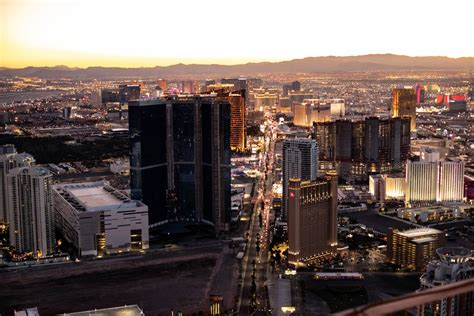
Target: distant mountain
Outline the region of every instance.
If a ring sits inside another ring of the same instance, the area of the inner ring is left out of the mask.
[[[28,67],[20,69],[0,68],[0,77],[29,76],[48,79],[59,78],[84,79],[147,78],[189,76],[211,76],[252,75],[270,73],[298,73],[351,72],[402,71],[474,71],[474,57],[451,58],[438,56],[434,57],[413,57],[389,54],[373,54],[369,55],[338,57],[334,56],[318,57],[310,57],[279,62],[270,62],[250,63],[237,65],[199,64],[179,64],[163,67],[159,66],[134,68],[110,67],[71,68],[66,66],[46,67]]]

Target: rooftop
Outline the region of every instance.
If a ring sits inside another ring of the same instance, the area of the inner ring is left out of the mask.
[[[419,228],[415,229],[407,230],[403,231],[399,231],[398,234],[405,237],[411,238],[420,237],[428,235],[438,234],[442,233],[442,232],[436,229],[430,228]]]
[[[134,207],[138,206],[139,202],[130,200],[130,198],[124,194],[109,185],[108,182],[102,181],[97,182],[63,184],[53,186],[53,189],[57,192],[70,204],[80,211],[95,211],[116,209],[126,207]]]
[[[435,238],[431,237],[423,237],[425,238],[420,238],[414,239],[411,241],[418,244],[419,243],[426,243],[431,242],[436,240]]]
[[[122,201],[115,196],[106,191],[103,187],[94,187],[92,188],[84,188],[70,189],[69,192],[75,199],[79,201],[88,209],[93,209],[102,206],[118,206],[122,204]]]
[[[140,316],[145,315],[141,309],[136,305],[132,305],[130,306],[126,306],[109,308],[92,310],[80,312],[61,314],[67,316],[124,316]]]
[[[469,260],[474,260],[474,253],[468,249],[461,247],[444,247],[436,249],[436,251],[438,255],[443,262],[463,262]]]

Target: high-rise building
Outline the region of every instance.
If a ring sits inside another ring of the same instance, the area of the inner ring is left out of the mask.
[[[336,132],[336,125],[332,122],[324,122],[322,123],[314,124],[314,138],[316,139],[318,146],[318,158],[319,166],[320,170],[335,170],[336,168],[335,152]]]
[[[288,96],[289,92],[293,89],[292,88],[291,84],[284,84],[282,87],[282,96]]]
[[[406,162],[409,157],[410,153],[410,144],[411,140],[410,131],[410,124],[411,120],[405,119],[395,118],[390,119],[390,142],[389,146],[390,150],[389,157],[390,164],[387,169],[404,170]]]
[[[10,170],[6,177],[6,183],[8,199],[7,204],[9,213],[10,229],[10,242],[19,252],[32,252],[35,256],[40,257],[52,253],[54,250],[55,241],[54,232],[54,219],[51,190],[52,176],[50,172],[45,168],[37,166],[31,167],[21,167]]]
[[[245,90],[245,103],[247,107],[254,110],[258,110],[255,105],[254,100],[251,100],[250,95],[251,91],[262,86],[262,79],[252,78],[238,77],[240,78],[225,78],[221,79],[220,83],[226,85],[232,84],[234,87],[233,91]]]
[[[317,144],[315,140],[303,138],[298,138],[296,139],[291,139],[283,141],[283,166],[282,170],[283,176],[282,182],[283,190],[283,216],[286,220],[288,209],[288,187],[290,179],[299,179],[302,181],[316,181],[318,174],[318,159],[317,161],[318,151]]]
[[[420,278],[420,292],[425,290],[468,279],[474,277],[474,257],[472,251],[461,247],[443,247],[435,250],[440,259],[429,262],[426,267],[426,271]],[[474,315],[474,291],[454,296],[419,306],[418,311],[418,315],[460,316],[469,315]]]
[[[407,206],[422,206],[442,202],[462,202],[464,194],[464,162],[459,160],[453,161],[444,161],[440,160],[439,153],[427,147],[420,147],[420,161],[408,161],[406,171],[406,202]]]
[[[296,91],[300,91],[301,89],[301,83],[298,81],[293,81],[291,84],[291,90]]]
[[[0,147],[0,223],[9,222],[7,205],[8,197],[6,184],[7,184],[6,176],[12,169],[22,167],[31,166],[35,164],[34,158],[30,155],[26,153],[18,154],[14,145],[4,145]]]
[[[216,83],[217,82],[213,79],[206,79],[204,85],[206,88],[212,85],[215,85]]]
[[[406,168],[406,204],[415,206],[422,205],[428,205],[436,201],[438,185],[438,162],[426,162],[422,161],[416,162],[408,161]]]
[[[294,111],[293,114],[293,122],[295,126],[311,127],[313,124],[313,122],[326,122],[331,120],[331,106],[328,104],[322,104],[317,100],[311,99],[307,99],[302,102],[295,102],[293,106]]]
[[[255,106],[254,105],[255,110],[260,111],[275,109],[276,109],[279,103],[279,98],[278,94],[274,93],[266,92],[262,94],[257,94],[254,96]]]
[[[157,82],[157,86],[161,88],[160,89],[164,92],[166,92],[168,89],[168,84],[167,80],[163,79],[158,79]]]
[[[353,139],[352,132],[352,122],[348,120],[338,120],[335,122],[336,128],[336,134],[335,136],[337,145],[335,149],[336,160],[343,162],[350,162],[352,159],[352,143]]]
[[[330,104],[331,112],[331,117],[334,118],[339,118],[339,119],[345,116],[345,103],[344,99],[331,99],[326,101]]]
[[[214,233],[218,235],[227,230],[230,219],[230,105],[228,99],[210,95],[199,95],[184,97],[173,97],[129,103],[131,186],[132,198],[143,201],[149,208],[149,223],[151,228],[170,223],[193,224],[208,224],[213,226]]]
[[[424,103],[425,93],[425,88],[420,84],[416,84],[415,86],[416,98],[416,102],[417,104],[421,104]]]
[[[436,254],[436,249],[445,245],[446,241],[443,232],[432,228],[418,228],[404,231],[400,231],[395,229],[390,229],[387,235],[387,262],[400,266],[405,269],[420,271],[424,269],[427,263],[435,258]]]
[[[98,108],[102,107],[102,91],[100,90],[95,90],[91,92],[90,101],[91,105],[96,108]]]
[[[391,118],[401,117],[399,118],[409,117],[411,121],[410,124],[410,130],[415,132],[416,128],[416,94],[415,89],[409,88],[397,88],[393,89],[392,93]]]
[[[56,227],[60,230],[65,239],[77,249],[80,255],[101,255],[109,253],[147,249],[149,240],[148,235],[148,207],[141,202],[132,200],[121,192],[112,187],[105,181],[95,182],[63,184],[54,185],[52,190],[54,205]]]
[[[118,89],[102,89],[101,92],[101,96],[102,104],[112,103],[119,102],[120,100],[120,94]]]
[[[289,262],[295,263],[309,261],[317,259],[329,253],[334,253],[337,245],[337,174],[329,172],[326,180],[310,181],[302,181],[299,179],[289,179],[288,222]]]
[[[225,78],[221,79],[221,84],[233,84],[235,90],[247,90],[247,78],[241,77],[239,78]]]
[[[339,173],[344,176],[349,174],[360,175],[371,173],[386,172],[394,170],[404,170],[405,162],[409,156],[410,150],[410,119],[406,118],[395,118],[387,120],[380,119],[376,117],[369,117],[364,120],[353,121],[347,120],[338,120],[331,122],[314,123],[314,136],[320,148],[320,167],[324,168],[335,163]]]
[[[302,91],[292,91],[288,93],[288,98],[291,105],[291,110],[293,113],[294,109],[294,104],[298,103],[299,101],[300,103],[302,102],[306,99],[312,99],[314,98],[314,94],[312,92]]]
[[[464,195],[464,175],[465,165],[463,161],[457,160],[455,161],[443,161],[439,162],[439,170],[438,183],[439,187],[437,197],[437,202],[462,202]]]
[[[420,161],[423,162],[436,162],[440,160],[440,152],[437,150],[432,149],[431,147],[425,146],[421,146],[420,149]]]
[[[211,84],[206,87],[206,93],[210,93],[215,94],[219,97],[224,98],[228,98],[230,105],[231,117],[230,115],[231,131],[231,137],[230,142],[232,151],[237,152],[243,152],[246,148],[246,100],[246,90],[234,90],[234,84]]]
[[[129,102],[129,101],[138,100],[140,99],[140,92],[141,90],[140,85],[133,84],[125,84],[119,86],[119,102],[123,104],[125,104]]]
[[[365,150],[364,160],[367,165],[367,172],[376,172],[379,170],[387,170],[388,168],[387,164],[391,163],[390,158],[390,121],[386,120],[380,120],[375,117],[370,117],[365,119],[365,133],[364,138],[365,142],[363,147]]]
[[[221,96],[225,96],[225,95],[230,93],[236,91],[233,84],[226,84],[219,83],[215,84],[210,84],[205,87],[206,91],[204,92],[209,93],[213,92]],[[241,91],[243,90],[239,90],[237,91]]]
[[[199,85],[197,81],[191,80],[184,80],[180,82],[180,91],[185,94],[192,94],[199,93]]]
[[[241,90],[233,93],[230,93],[228,97],[230,105],[230,129],[230,142],[231,150],[239,152],[245,151],[246,147],[246,133],[245,116],[246,112],[245,101],[245,90]]]

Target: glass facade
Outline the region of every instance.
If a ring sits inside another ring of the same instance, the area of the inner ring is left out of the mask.
[[[332,122],[314,123],[314,137],[318,143],[320,164],[330,163],[335,160],[339,167],[341,173],[349,172],[353,174],[363,174],[369,172],[385,172],[393,170],[403,171],[410,152],[410,126],[411,120],[409,117],[399,118],[392,118],[388,120],[380,119],[376,117],[369,117],[364,120],[355,121],[343,120],[339,120]]]
[[[197,223],[203,220],[209,224],[213,224],[217,235],[225,230],[230,219],[230,105],[228,99],[205,96],[191,96],[169,99],[129,102],[131,183],[132,197],[143,201],[149,208],[149,222],[152,227],[167,223]]]
[[[167,215],[163,208],[166,203],[166,199],[167,185],[166,181],[156,181],[156,179],[167,179],[167,154],[166,104],[161,104],[156,106],[148,105],[139,107],[138,102],[131,102],[129,110],[130,155],[131,177],[131,195],[132,199],[142,200],[149,206],[149,223],[156,223],[166,219]]]
[[[195,113],[194,108],[194,104],[190,103],[188,104],[175,104],[172,108],[173,116],[172,114],[173,128],[173,143],[174,159],[175,163],[180,162],[185,162],[194,163],[194,145],[195,141],[194,136],[194,117]]]
[[[222,183],[219,184],[223,191],[222,202],[222,206],[224,211],[224,215],[223,222],[228,224],[230,221],[231,214],[230,210],[231,206],[231,169],[230,171],[231,156],[230,135],[231,137],[230,122],[230,104],[226,103],[222,103],[219,107],[219,120],[220,124],[219,129],[219,142],[221,142],[220,146],[223,148],[222,153],[222,158],[219,165],[221,169],[220,172],[222,176]]]
[[[175,165],[174,170],[174,181],[175,185],[174,190],[176,194],[176,201],[175,220],[187,222],[188,221],[196,221],[196,204],[195,193],[196,187],[195,170],[195,166],[192,164],[183,164],[181,165]]]

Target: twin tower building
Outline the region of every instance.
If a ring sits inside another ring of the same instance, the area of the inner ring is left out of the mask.
[[[188,96],[172,96],[151,100],[129,101],[129,108],[131,191],[131,199],[142,200],[149,208],[149,227],[163,232],[177,229],[184,227],[198,226],[217,236],[224,234],[228,231],[230,219],[231,183],[230,161],[231,151],[231,124],[230,120],[231,104],[228,97],[219,97],[215,95],[192,95]]]
[[[131,188],[131,198],[141,200],[149,207],[149,225],[162,231],[170,224],[178,223],[201,224],[217,236],[224,234],[229,228],[231,183],[230,164],[232,132],[237,130],[231,123],[233,107],[242,104],[241,100],[213,95],[199,95],[195,96],[173,96],[152,100],[129,101]],[[337,174],[328,172],[325,177],[318,177],[318,153],[316,140],[304,139],[293,139],[284,141],[283,174],[284,198],[283,217],[288,220],[290,261],[298,262],[308,260],[333,252],[337,242]]]

